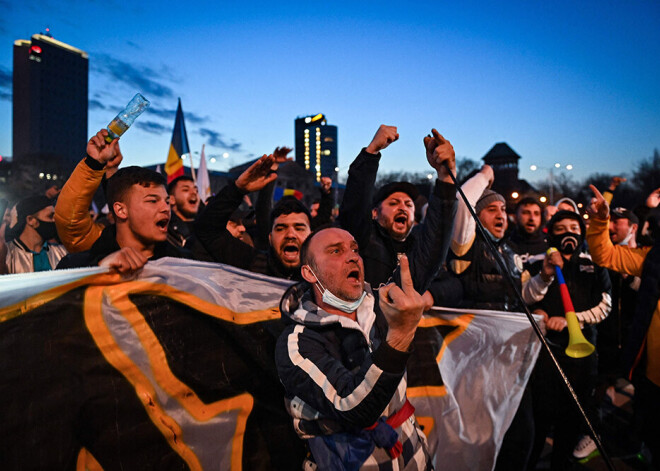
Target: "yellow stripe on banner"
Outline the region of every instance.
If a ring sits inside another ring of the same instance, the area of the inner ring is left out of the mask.
[[[134,387],[137,394],[151,420],[164,436],[172,449],[177,452],[193,471],[202,470],[201,463],[194,453],[181,439],[182,432],[180,426],[170,417],[164,411],[157,398],[155,390],[149,380],[120,348],[116,343],[111,332],[105,323],[102,312],[102,302],[104,287],[100,286],[94,286],[87,289],[85,294],[84,309],[85,322],[97,345],[108,362],[125,376]]]
[[[82,448],[79,453],[76,465],[76,471],[103,471],[102,467],[94,457],[86,448]]]
[[[119,283],[122,281],[119,274],[104,274],[92,275],[39,293],[20,302],[0,309],[0,322],[3,322],[23,314],[29,311],[39,307],[74,289],[87,284],[103,285]]]
[[[441,348],[436,358],[436,362],[439,363],[448,345],[465,332],[468,327],[474,318],[474,314],[464,314],[452,319],[444,319],[439,317],[425,316],[421,318],[418,328],[423,328],[434,327],[444,325],[458,327],[444,337]]]
[[[236,470],[242,469],[243,441],[247,420],[254,404],[253,396],[246,393],[227,399],[208,404],[204,403],[195,392],[173,374],[167,362],[165,351],[143,316],[130,300],[129,295],[134,293],[163,296],[188,306],[207,315],[240,325],[276,319],[280,318],[279,308],[275,307],[268,309],[242,313],[237,313],[229,309],[203,300],[191,294],[166,285],[142,281],[132,281],[113,286],[101,287],[101,293],[91,293],[92,288],[88,289],[85,298],[85,308],[86,322],[90,311],[88,327],[97,344],[108,361],[123,374],[133,384],[151,419],[165,436],[173,449],[194,469],[189,459],[194,463],[200,463],[190,448],[182,442],[180,426],[172,418],[168,416],[157,401],[153,387],[148,379],[121,349],[116,343],[102,316],[101,305],[103,294],[107,295],[110,301],[131,324],[147,354],[156,380],[161,388],[174,399],[193,417],[200,422],[207,421],[222,413],[238,410],[235,433],[232,440],[231,469]],[[88,303],[95,303],[93,309],[88,308]]]
[[[179,170],[183,167],[183,161],[176,151],[172,145],[170,145],[168,156],[166,162],[164,166],[165,172],[169,175],[174,173]]]

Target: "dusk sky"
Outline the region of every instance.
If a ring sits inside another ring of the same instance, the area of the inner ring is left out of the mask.
[[[178,96],[182,99],[191,150],[199,152],[206,143],[206,153],[219,159],[208,166],[221,171],[282,145],[294,146],[294,118],[324,112],[329,123],[338,126],[340,178],[362,146],[366,146],[381,123],[399,126],[400,140],[384,152],[381,170],[428,171],[421,140],[434,126],[453,143],[457,156],[478,160],[496,143],[506,141],[521,157],[521,177],[533,181],[544,179],[548,172],[530,172],[530,164],[548,168],[556,162],[574,165],[573,175],[580,179],[594,172],[625,173],[660,146],[660,0],[549,2],[531,1],[391,2],[154,2],[43,0],[36,2],[0,0],[0,155],[12,155],[11,98],[13,42],[50,29],[55,38],[89,53],[89,135],[106,125],[137,91],[143,93],[153,105],[120,140],[126,165],[164,163],[168,153]]]

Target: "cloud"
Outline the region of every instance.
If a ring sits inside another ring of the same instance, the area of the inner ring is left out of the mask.
[[[0,88],[10,88],[12,84],[12,73],[10,70],[0,66]]]
[[[0,66],[0,100],[4,100],[11,101],[12,97],[12,74],[10,70]]]
[[[108,108],[103,103],[98,100],[94,99],[90,100],[89,99],[88,108],[92,110],[105,110]]]
[[[207,138],[209,140],[207,142],[209,146],[215,147],[236,152],[243,152],[242,144],[234,141],[230,144],[226,142],[222,139],[222,134],[212,130],[205,128],[200,128],[198,132],[202,136]]]
[[[156,108],[152,106],[146,109],[146,112],[154,115],[164,119],[174,121],[176,113],[176,109],[170,109]],[[184,118],[186,122],[193,124],[202,124],[207,122],[211,119],[207,116],[200,116],[192,112],[184,111]]]
[[[94,54],[90,60],[90,64],[93,70],[99,73],[107,75],[115,80],[123,83],[133,88],[147,96],[162,98],[172,98],[174,94],[172,89],[162,81],[175,79],[168,69],[163,67],[160,73],[150,67],[139,64],[132,64],[105,54]]]
[[[132,47],[138,50],[140,50],[142,49],[141,46],[140,46],[134,42],[129,40],[127,40],[126,43],[127,45]]]
[[[159,135],[171,132],[171,127],[165,126],[159,123],[152,121],[136,121],[134,126],[146,132]]]

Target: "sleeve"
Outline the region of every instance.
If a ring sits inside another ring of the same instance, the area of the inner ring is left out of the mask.
[[[595,304],[592,308],[576,313],[578,320],[586,324],[596,324],[604,320],[609,314],[612,308],[611,295],[611,282],[607,270],[601,267],[595,267],[596,278],[592,290],[593,292],[592,297]]]
[[[341,227],[353,235],[360,247],[364,247],[368,242],[372,226],[367,222],[371,220],[371,205],[373,200],[375,183],[381,155],[368,153],[364,147],[351,165],[349,169],[347,182],[339,213],[339,222]]]
[[[228,264],[239,268],[248,269],[256,253],[252,247],[233,237],[226,227],[231,215],[240,204],[244,194],[236,187],[235,182],[231,182],[222,189],[216,196],[211,199],[200,215],[196,218],[194,226],[195,236],[204,248],[215,261]]]
[[[104,227],[94,221],[88,212],[94,195],[102,181],[105,172],[104,166],[95,160],[88,157],[78,164],[60,192],[55,208],[55,221],[58,234],[62,243],[70,253],[74,253],[89,250],[93,244],[98,239]]]
[[[458,203],[452,237],[451,248],[453,253],[460,257],[466,254],[471,247],[474,241],[476,233],[476,224],[462,198]],[[463,184],[461,188],[466,196],[473,209],[481,195],[488,185],[488,180],[482,173],[477,173]]]
[[[328,351],[327,339],[318,333],[299,324],[286,330],[278,340],[276,359],[280,379],[284,386],[288,397],[300,399],[320,413],[325,418],[332,418],[347,427],[360,429],[373,425],[382,414],[391,400],[404,376],[406,364],[410,354],[397,351],[383,341],[374,352],[366,355],[362,365],[357,370],[350,371]]]
[[[426,217],[408,253],[411,275],[415,288],[420,294],[428,290],[431,283],[435,278],[446,259],[451,237],[453,224],[456,214],[457,203],[456,196],[456,186],[436,179],[436,184],[430,198]],[[400,287],[400,277],[399,266],[394,273],[394,280]]]
[[[258,249],[267,250],[269,245],[269,241],[268,236],[271,231],[270,222],[270,217],[273,205],[272,204],[274,189],[276,185],[276,181],[273,181],[259,191],[255,208],[256,230],[255,245]]]
[[[586,238],[593,261],[600,266],[620,273],[624,273],[635,276],[641,276],[644,259],[650,248],[633,248],[618,245],[614,246],[609,237],[609,219],[603,220],[596,218],[592,218],[586,233]]]
[[[312,230],[314,230],[324,225],[331,223],[332,217],[332,211],[334,204],[334,199],[333,190],[331,189],[329,193],[321,192],[321,197],[318,210],[317,212],[317,216],[313,218],[311,222]]]
[[[432,296],[434,301],[434,306],[453,307],[458,307],[461,305],[463,298],[463,286],[460,280],[453,274],[445,269],[442,269],[431,283],[428,289]]]
[[[529,272],[525,271],[522,277],[523,280],[522,285],[522,297],[525,304],[530,305],[541,301],[547,293],[548,289],[554,279],[554,275],[548,282],[544,282],[540,274],[530,277],[529,276]],[[526,272],[528,276],[524,276]]]

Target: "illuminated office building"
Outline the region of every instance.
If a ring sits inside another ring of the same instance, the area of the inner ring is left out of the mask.
[[[298,117],[295,121],[295,161],[312,175],[315,181],[319,182],[322,176],[331,177],[333,181],[337,182],[338,163],[337,150],[337,126],[327,124],[326,117],[322,114]]]
[[[51,35],[36,34],[29,40],[17,40],[14,44],[13,73],[13,160],[15,164],[35,164],[48,171],[69,172],[84,155],[88,138],[88,53],[54,39]]]

